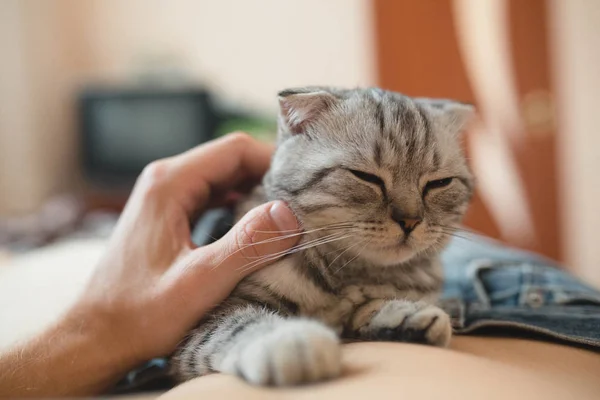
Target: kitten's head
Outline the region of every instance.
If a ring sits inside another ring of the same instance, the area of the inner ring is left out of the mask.
[[[460,145],[460,134],[473,114],[472,106],[450,101],[408,97],[397,93],[375,89],[344,90],[328,88],[305,88],[281,91],[279,95],[280,108],[278,145],[265,186],[269,197],[287,201],[307,231],[327,226],[333,229],[319,231],[322,237],[330,235],[337,240],[329,244],[376,264],[391,265],[407,261],[417,254],[442,248],[450,234],[465,212],[472,193],[472,178]]]

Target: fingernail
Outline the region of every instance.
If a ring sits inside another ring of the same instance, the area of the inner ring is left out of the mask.
[[[273,220],[279,229],[280,230],[294,230],[299,227],[298,222],[296,217],[293,213],[285,203],[280,201],[276,201],[271,207],[269,212]]]

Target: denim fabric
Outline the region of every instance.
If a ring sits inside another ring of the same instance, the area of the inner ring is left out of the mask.
[[[445,287],[441,305],[451,316],[456,334],[495,333],[510,331],[511,335],[556,339],[571,343],[600,348],[600,292],[583,283],[570,275],[553,262],[533,254],[508,248],[483,237],[473,235],[463,238],[456,238],[443,255],[445,275]]]
[[[443,254],[445,281],[444,291],[440,305],[451,315],[455,334],[473,334],[484,333],[495,335],[510,333],[513,337],[560,340],[566,343],[600,349],[600,293],[567,273],[551,261],[534,254],[509,248],[481,236],[463,234],[463,238],[455,238]],[[166,359],[155,359],[138,369],[129,373],[118,385],[112,393],[127,393],[165,388],[172,385],[167,376],[168,363]],[[196,243],[207,243],[206,238],[217,238],[227,230],[212,225],[222,225],[227,219],[220,213],[212,216],[213,224],[195,232]]]

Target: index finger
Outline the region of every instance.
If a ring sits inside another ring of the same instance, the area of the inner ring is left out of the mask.
[[[256,180],[260,179],[268,169],[274,148],[272,144],[261,142],[244,133],[234,133],[197,147],[172,158],[170,161],[172,168],[170,175],[173,186],[179,191],[189,208],[197,208],[199,204],[206,202],[210,194],[210,190],[216,188],[233,188],[241,179]]]

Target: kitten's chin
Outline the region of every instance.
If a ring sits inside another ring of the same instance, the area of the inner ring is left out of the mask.
[[[395,247],[390,247],[378,249],[372,249],[368,251],[364,251],[361,257],[376,265],[380,265],[383,267],[405,263],[414,257],[418,252],[406,246],[393,246]]]

